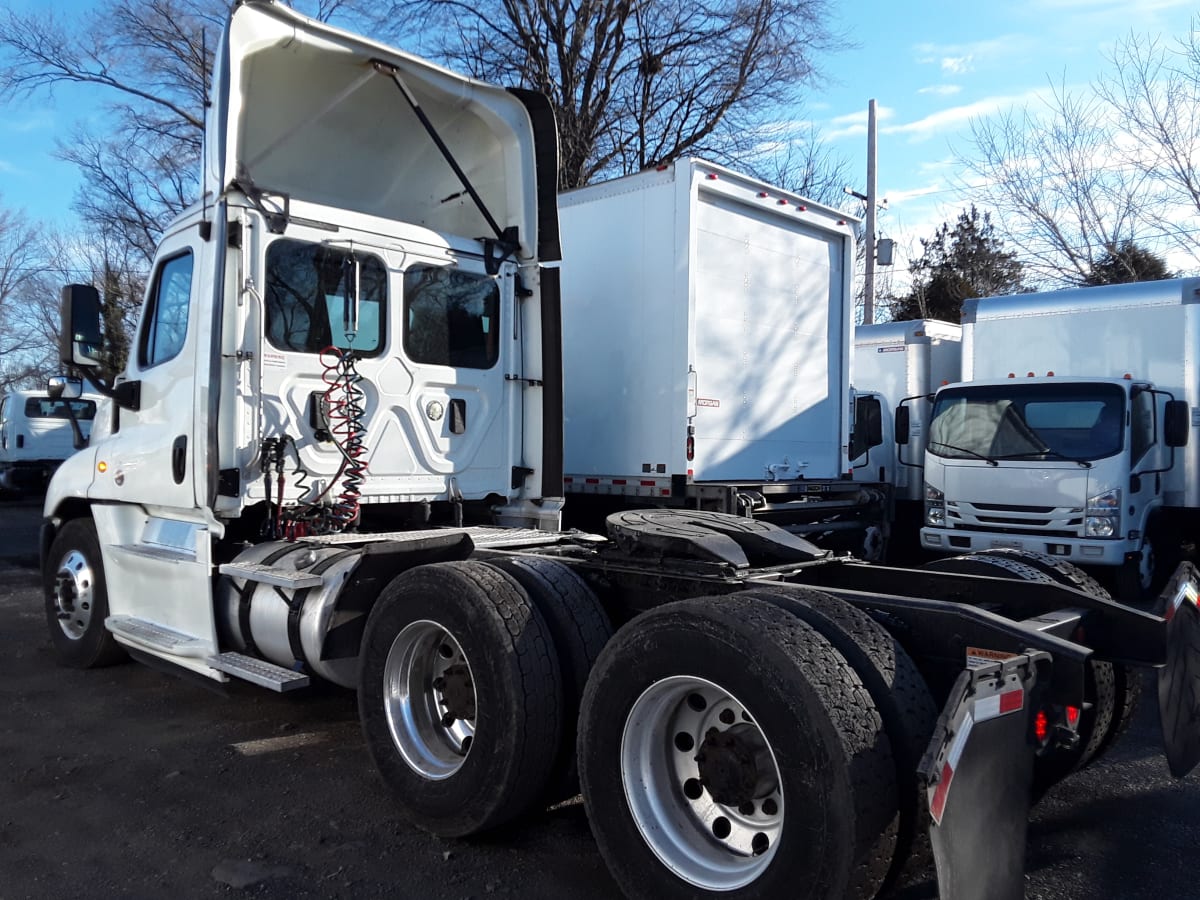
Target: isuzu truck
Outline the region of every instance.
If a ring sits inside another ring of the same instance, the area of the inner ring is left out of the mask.
[[[1200,279],[1179,279],[972,300],[963,305],[962,382],[937,391],[925,452],[925,519],[920,538],[927,549],[954,552],[999,548],[1029,549],[1080,565],[1104,567],[1115,576],[1121,595],[1133,599],[1149,594],[1168,574],[1182,538],[1194,538],[1200,509],[1200,459],[1188,439],[1200,417],[1200,333],[1197,315]]]
[[[924,509],[924,452],[932,406],[932,395],[943,385],[961,381],[961,326],[933,319],[925,319],[856,326],[854,333],[854,378],[856,392],[878,395],[882,409],[893,410],[903,403],[908,412],[908,443],[896,444],[892,435],[875,446],[864,440],[861,453],[853,460],[855,480],[866,483],[883,482],[890,486],[893,503],[889,545],[900,553],[917,546]]]
[[[965,900],[1022,897],[1027,811],[1036,792],[1105,753],[1127,721],[1137,695],[1134,665],[1158,669],[1165,755],[1176,776],[1200,762],[1200,614],[1196,571],[1184,564],[1171,579],[1161,616],[1119,604],[1069,564],[1039,554],[958,556],[949,569],[899,570],[836,556],[769,522],[702,509],[642,509],[609,514],[602,534],[562,531],[562,312],[573,300],[558,290],[557,139],[551,108],[542,95],[483,84],[265,1],[236,3],[217,53],[200,201],[169,226],[155,260],[126,371],[101,384],[112,409],[96,420],[89,445],[60,466],[48,489],[41,541],[47,626],[58,660],[85,669],[133,658],[216,683],[235,678],[281,692],[322,680],[356,691],[365,744],[401,816],[447,839],[496,828],[581,791],[600,852],[629,897],[727,896],[873,897],[933,857],[942,896]],[[78,284],[64,289],[62,359],[92,377],[103,339],[97,290]],[[55,390],[69,400],[81,383],[62,378]],[[612,355],[621,349],[600,342],[579,352]]]

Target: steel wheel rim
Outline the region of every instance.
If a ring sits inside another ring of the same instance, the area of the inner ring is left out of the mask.
[[[784,821],[782,782],[774,752],[745,707],[735,696],[706,678],[675,676],[660,680],[647,688],[633,705],[627,717],[621,743],[621,775],[627,801],[636,827],[658,859],[679,878],[698,888],[715,891],[732,891],[750,884],[768,868],[776,852]],[[750,726],[766,750],[764,757],[776,785],[772,791],[751,801],[752,808],[719,803],[702,780],[698,759],[712,728],[721,733]]]
[[[55,577],[54,600],[59,626],[70,640],[81,640],[90,626],[94,604],[95,575],[86,556],[78,550],[71,550],[62,560]]]
[[[384,664],[384,705],[390,733],[396,749],[414,771],[431,780],[443,780],[454,775],[465,762],[474,739],[475,727],[473,676],[462,648],[448,630],[433,621],[421,620],[407,625],[394,639]]]

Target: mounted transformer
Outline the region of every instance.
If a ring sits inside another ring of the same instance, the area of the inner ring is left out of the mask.
[[[134,657],[218,682],[234,677],[277,690],[303,689],[314,677],[355,689],[366,744],[401,813],[420,827],[448,838],[482,832],[581,791],[601,853],[629,896],[774,895],[803,886],[812,898],[873,897],[933,855],[943,888],[958,900],[1021,896],[1025,823],[1032,796],[1105,753],[1128,721],[1138,694],[1132,665],[1159,668],[1164,741],[1172,772],[1183,776],[1200,760],[1197,577],[1187,565],[1173,575],[1160,616],[1119,604],[1075,568],[1040,554],[971,554],[916,571],[874,566],[828,552],[769,522],[702,509],[638,509],[609,514],[603,535],[560,531],[562,388],[554,122],[542,97],[483,85],[264,1],[235,5],[217,59],[202,202],[170,226],[155,260],[130,360],[88,445],[59,468],[47,492],[42,540],[47,625],[59,661],[83,669]],[[63,360],[93,376],[102,346],[97,292],[74,285],[64,291]]]

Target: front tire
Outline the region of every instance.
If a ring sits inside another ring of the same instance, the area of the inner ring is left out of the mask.
[[[59,530],[47,555],[43,577],[45,608],[48,628],[58,662],[67,667],[85,669],[114,665],[127,659],[127,653],[103,624],[109,613],[104,567],[95,524],[90,518],[68,520]]]
[[[528,810],[540,796],[557,751],[561,727],[561,689],[557,658],[544,619],[519,584],[507,574],[483,563],[468,561],[421,565],[399,575],[384,589],[369,615],[363,642],[358,696],[360,719],[370,754],[404,815],[419,827],[444,837],[460,837],[497,827]]]
[[[874,896],[880,884],[854,884],[855,873],[870,869],[881,879],[891,859],[870,860],[896,814],[896,784],[890,743],[875,704],[850,665],[816,630],[770,601],[736,594],[674,602],[643,614],[618,631],[596,663],[584,697],[580,720],[580,777],[592,829],[606,863],[625,895],[638,898],[751,897],[841,898]]]

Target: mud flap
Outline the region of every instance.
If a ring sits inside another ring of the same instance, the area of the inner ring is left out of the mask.
[[[1175,777],[1185,777],[1200,761],[1200,610],[1197,605],[1200,594],[1200,581],[1196,568],[1189,562],[1179,566],[1158,601],[1166,624],[1166,664],[1158,673],[1158,698],[1165,753],[1171,773]]]
[[[1048,676],[1050,655],[1039,651],[963,671],[951,692],[918,772],[926,785],[932,822],[930,827],[940,897],[946,900],[1021,900],[1024,896],[1024,861],[1035,747],[1033,723],[1034,711],[1040,707],[1039,668],[1047,667],[1042,676]]]

